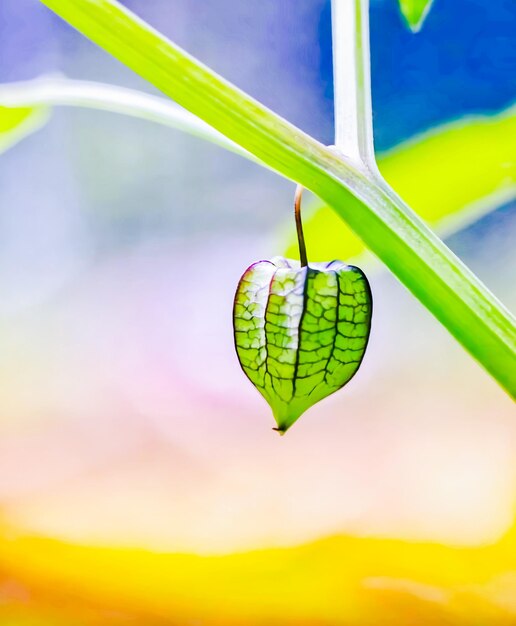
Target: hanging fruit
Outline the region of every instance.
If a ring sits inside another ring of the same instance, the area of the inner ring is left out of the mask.
[[[240,365],[247,376],[271,406],[277,425],[276,429],[282,434],[311,406],[344,386],[357,372],[366,350],[371,326],[372,298],[368,282],[361,269],[338,261],[308,264],[300,214],[302,188],[298,186],[295,199],[295,213],[301,263],[279,257],[254,263],[244,273],[238,284],[234,303],[233,318],[235,345]]]

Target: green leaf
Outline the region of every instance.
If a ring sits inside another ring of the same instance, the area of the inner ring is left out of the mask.
[[[13,108],[4,106],[0,106],[0,154],[10,148],[30,134],[34,132],[44,125],[48,118],[48,112],[46,108],[38,107],[22,107]]]
[[[83,33],[186,108],[274,169],[310,190],[336,211],[365,243],[510,394],[516,397],[516,321],[488,289],[378,176],[337,154],[280,117],[217,75],[114,0],[41,0]]]
[[[433,0],[399,0],[400,9],[410,29],[414,32],[418,32],[421,28],[424,21],[431,7]]]
[[[381,172],[394,189],[430,224],[442,235],[447,236],[468,225],[483,215],[516,197],[516,168],[514,158],[514,138],[516,134],[516,107],[511,108],[495,116],[477,116],[442,126],[411,140],[380,156],[378,162]],[[367,251],[364,243],[347,227],[333,210],[316,199],[302,209],[306,241],[311,260],[320,261],[329,258],[353,259]],[[287,240],[285,256],[297,258],[297,241],[290,219],[281,228],[279,246]]]
[[[242,369],[271,406],[280,433],[284,433],[309,407],[344,386],[354,375],[360,366],[367,344],[371,325],[372,299],[368,282],[361,270],[338,261],[300,268],[298,263],[280,258],[269,261],[260,261],[250,266],[241,278],[236,293],[233,313],[235,345]]]

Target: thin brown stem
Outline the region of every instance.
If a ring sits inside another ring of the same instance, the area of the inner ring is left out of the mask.
[[[306,248],[303,231],[301,215],[301,204],[303,189],[304,189],[301,185],[297,185],[295,193],[294,206],[296,226],[299,247],[300,261],[301,267],[307,267],[308,263],[306,251]]]

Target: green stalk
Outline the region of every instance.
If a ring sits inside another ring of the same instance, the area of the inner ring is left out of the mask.
[[[46,76],[32,80],[15,83],[11,82],[0,85],[0,106],[7,107],[66,106],[92,108],[109,112],[126,115],[156,123],[185,132],[213,143],[247,158],[255,159],[247,152],[195,116],[169,100],[150,94],[128,88],[90,81],[73,80],[52,76]]]
[[[375,176],[382,178],[376,164],[373,135],[370,69],[369,30],[369,0],[331,0],[332,26],[332,48],[333,64],[335,147],[350,160],[362,164]]]
[[[352,164],[281,118],[217,75],[160,34],[114,0],[41,0],[49,7],[85,35],[183,106],[272,168],[309,189],[334,208],[364,242],[511,395],[516,398],[516,324],[514,319],[498,300],[393,191],[383,185],[365,168]]]

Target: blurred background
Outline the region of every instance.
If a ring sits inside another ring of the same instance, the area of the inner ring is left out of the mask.
[[[232,346],[231,303],[239,276],[250,263],[285,252],[293,234],[291,213],[294,185],[271,172],[206,142],[144,121],[87,109],[55,108],[45,126],[0,156],[0,623],[9,625],[172,624],[306,624],[516,624],[516,415],[512,401],[382,265],[364,256],[375,300],[371,342],[360,372],[344,390],[310,409],[285,437],[276,436],[269,408],[241,372]],[[498,175],[489,196],[514,183],[507,132],[489,124],[507,123],[516,92],[515,7],[513,0],[436,0],[420,33],[407,30],[395,0],[371,0],[371,43],[375,142],[393,181],[417,178],[416,195],[437,213],[455,197],[456,224],[446,230],[448,244],[510,309],[516,308],[516,205],[505,191],[491,206],[461,221],[460,211],[475,204],[461,195],[482,182],[485,157]],[[124,3],[186,50],[322,142],[333,143],[330,0],[133,0]],[[0,7],[0,83],[53,75],[125,85],[153,93],[151,87],[32,0],[2,0]],[[434,146],[444,129],[466,129],[483,119],[480,139],[456,140],[446,195],[425,168],[447,156]],[[312,239],[323,254],[340,232],[324,235],[314,216]]]

